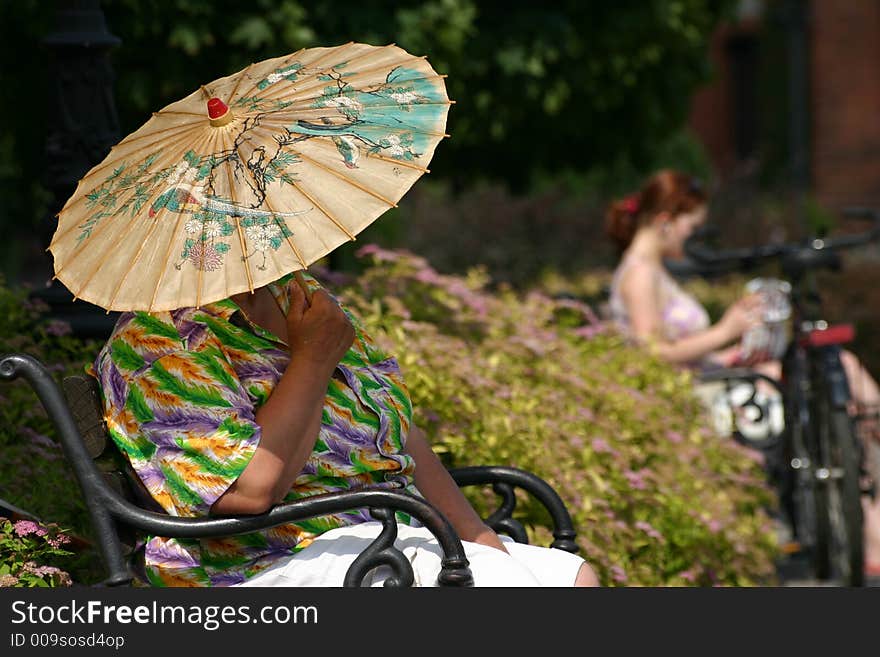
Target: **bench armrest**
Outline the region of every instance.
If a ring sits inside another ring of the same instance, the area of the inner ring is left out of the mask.
[[[450,469],[450,473],[454,481],[461,487],[480,485],[492,485],[493,490],[501,499],[501,504],[486,520],[486,524],[497,532],[509,534],[516,542],[528,543],[525,529],[519,521],[513,518],[516,502],[514,488],[520,488],[538,500],[549,513],[553,524],[553,532],[554,540],[551,547],[577,554],[579,549],[575,541],[576,536],[571,517],[563,501],[552,487],[545,481],[533,473],[507,466],[470,466]]]

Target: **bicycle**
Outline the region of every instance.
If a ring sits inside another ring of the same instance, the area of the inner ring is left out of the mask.
[[[873,225],[869,231],[827,239],[819,236],[798,242],[762,245],[750,248],[719,250],[707,246],[704,234],[695,234],[685,245],[685,252],[692,261],[714,275],[726,271],[748,271],[774,260],[779,265],[784,280],[790,282],[791,316],[791,335],[782,359],[782,376],[780,382],[744,367],[706,373],[702,381],[747,381],[756,389],[760,380],[774,386],[782,396],[785,426],[780,435],[764,436],[757,443],[737,432],[736,439],[759,448],[771,458],[771,476],[799,546],[811,559],[816,578],[823,580],[835,579],[851,587],[864,584],[861,495],[875,492],[864,483],[864,454],[849,408],[851,395],[841,357],[841,346],[855,338],[852,324],[829,325],[822,317],[822,302],[815,275],[817,269],[841,270],[839,251],[880,240],[880,212],[864,208],[849,208],[843,212],[846,216],[872,219]],[[746,403],[756,406],[754,393]]]

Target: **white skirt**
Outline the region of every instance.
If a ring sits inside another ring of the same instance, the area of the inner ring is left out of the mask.
[[[347,570],[354,560],[380,533],[383,524],[376,522],[367,522],[324,532],[300,552],[286,557],[238,586],[263,587],[342,587]],[[477,587],[572,587],[584,559],[562,550],[520,544],[505,536],[501,536],[509,555],[495,548],[466,541],[462,542]],[[427,528],[399,525],[395,546],[401,550],[412,566],[414,574],[414,586],[425,587],[436,586],[441,565],[442,549]],[[380,566],[367,575],[363,585],[380,586],[391,573],[388,567]]]

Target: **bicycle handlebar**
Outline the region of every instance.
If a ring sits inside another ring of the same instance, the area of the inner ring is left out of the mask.
[[[789,265],[804,269],[835,266],[838,262],[836,251],[863,245],[880,239],[880,211],[861,207],[851,207],[841,211],[844,216],[871,219],[874,223],[870,230],[859,233],[830,238],[815,237],[799,242],[760,245],[755,247],[721,250],[714,249],[698,241],[706,232],[697,233],[685,242],[684,248],[685,254],[698,264],[710,267],[715,271],[719,269],[748,270],[766,261],[778,258],[785,258]]]

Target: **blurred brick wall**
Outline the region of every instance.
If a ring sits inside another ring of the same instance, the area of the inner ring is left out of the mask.
[[[880,204],[880,0],[812,0],[810,11],[811,48],[812,140],[811,166],[814,190],[820,202],[832,208],[852,203]]]
[[[880,0],[804,0],[807,4],[810,105],[807,109],[810,122],[810,173],[813,191],[820,202],[832,209],[844,205],[861,203],[880,206]],[[731,40],[751,33],[760,35],[760,20],[745,20],[722,26],[713,37],[708,55],[715,71],[714,79],[695,94],[692,101],[689,125],[704,145],[712,163],[723,180],[749,169],[749,163],[741,161],[736,152],[735,127],[735,90],[730,49]]]

